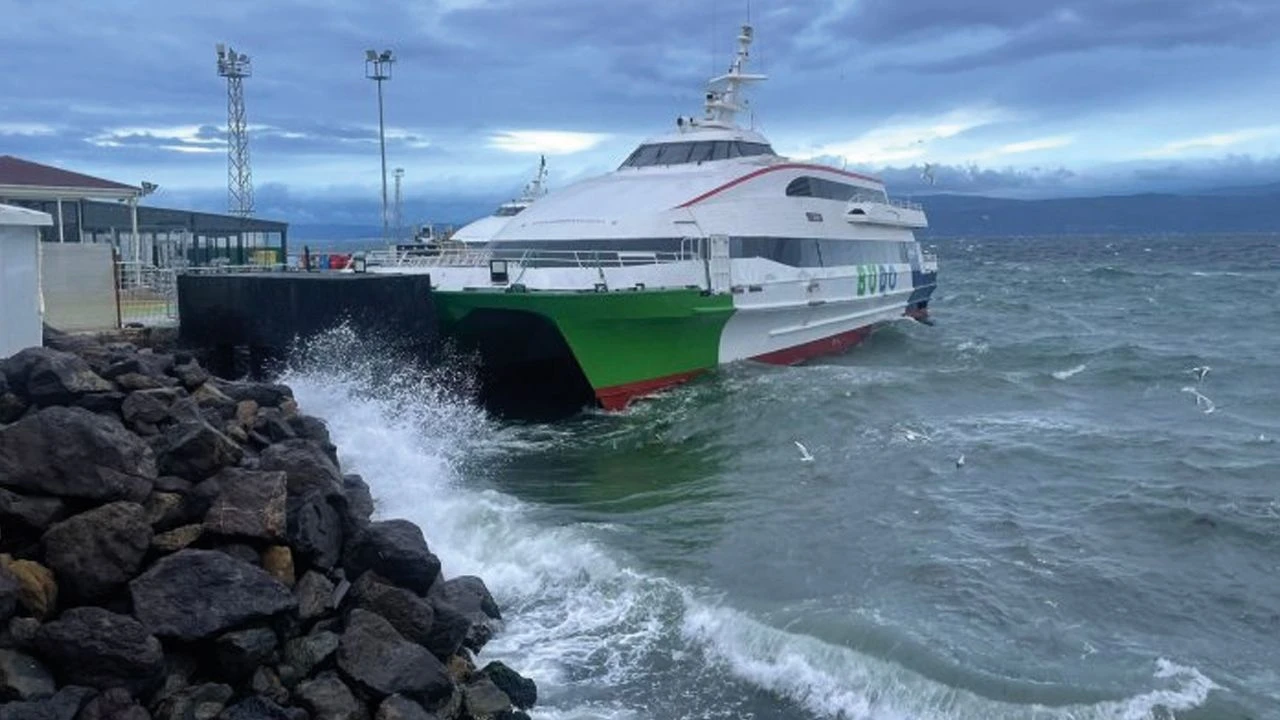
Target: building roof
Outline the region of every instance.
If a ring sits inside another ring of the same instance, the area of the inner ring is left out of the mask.
[[[10,205],[0,204],[0,226],[52,226],[52,217],[47,213]]]
[[[14,190],[24,190],[26,195],[32,191],[51,191],[64,190],[78,196],[90,196],[94,194],[109,196],[128,196],[140,194],[140,188],[84,174],[73,172],[7,155],[0,155],[0,197]]]

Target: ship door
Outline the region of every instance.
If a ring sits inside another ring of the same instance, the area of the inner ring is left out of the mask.
[[[708,237],[707,274],[708,289],[713,293],[719,294],[729,292],[732,284],[732,278],[730,252],[730,238],[726,235],[712,235]]]

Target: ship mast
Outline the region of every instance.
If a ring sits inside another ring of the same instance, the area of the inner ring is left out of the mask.
[[[749,103],[745,96],[745,88],[749,83],[767,80],[767,75],[746,73],[745,70],[750,57],[749,49],[753,39],[753,29],[750,24],[742,25],[738,40],[738,50],[728,72],[709,81],[705,101],[704,119],[693,124],[700,126],[733,129],[737,128],[736,114],[746,111]]]

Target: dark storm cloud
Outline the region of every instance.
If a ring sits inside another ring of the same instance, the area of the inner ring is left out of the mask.
[[[952,72],[993,65],[1002,65],[1064,53],[1114,47],[1166,50],[1187,46],[1222,47],[1249,47],[1272,41],[1280,25],[1280,4],[1270,0],[1063,0],[1036,2],[1001,0],[965,3],[946,0],[917,0],[911,3],[892,0],[864,0],[834,26],[835,30],[870,46],[931,39],[962,31],[995,33],[998,37],[993,46],[975,48],[951,58],[908,63],[907,67]]]

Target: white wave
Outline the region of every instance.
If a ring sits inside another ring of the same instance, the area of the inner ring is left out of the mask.
[[[539,509],[458,474],[459,460],[502,434],[472,406],[420,387],[414,394],[374,394],[351,377],[352,367],[344,362],[341,376],[323,372],[295,373],[286,378],[304,411],[325,418],[346,472],[361,472],[374,492],[380,517],[406,517],[421,525],[433,551],[440,555],[446,575],[474,574],[484,578],[504,609],[506,624],[479,660],[500,659],[540,683],[539,717],[572,720],[595,718],[627,720],[650,717],[643,699],[619,699],[614,689],[628,682],[650,683],[645,676],[657,659],[691,662],[700,656],[728,668],[738,679],[789,699],[819,716],[847,720],[1010,718],[1147,718],[1160,706],[1179,711],[1201,703],[1213,685],[1194,669],[1162,664],[1157,678],[1168,687],[1121,701],[1084,707],[1056,708],[999,703],[923,677],[897,665],[810,637],[769,627],[740,612],[701,597],[691,589],[634,569],[634,563],[596,540],[604,529],[558,526],[538,520]],[[673,658],[671,648],[683,645],[694,654]]]
[[[1052,375],[1055,379],[1062,380],[1066,380],[1082,372],[1087,368],[1087,364],[1080,364],[1069,369],[1053,372]]]
[[[970,353],[979,355],[987,353],[989,349],[989,345],[984,341],[967,340],[960,343],[955,349],[962,353]]]

